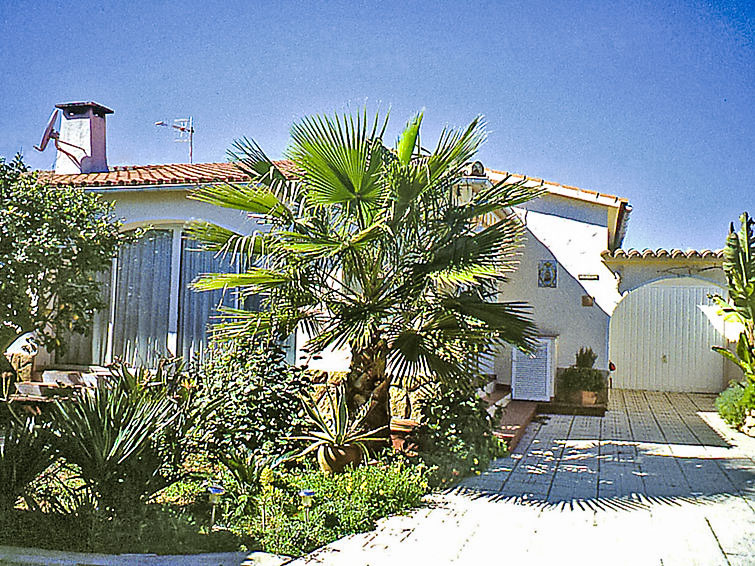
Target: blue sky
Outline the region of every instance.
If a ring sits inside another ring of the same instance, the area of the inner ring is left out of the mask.
[[[420,108],[426,111],[422,141],[428,146],[444,125],[463,126],[479,113],[487,118],[489,139],[478,157],[487,165],[628,198],[634,208],[625,247],[721,248],[728,224],[746,209],[755,215],[755,4],[748,2],[525,2],[211,2],[57,2],[0,0],[0,102],[0,155],[8,157],[21,149],[34,168],[51,168],[55,151],[38,154],[33,148],[55,102],[92,99],[116,110],[108,119],[108,156],[110,165],[181,162],[187,159],[187,148],[153,122],[192,115],[196,121],[195,162],[223,160],[234,137],[253,136],[273,158],[283,155],[291,122],[306,114],[367,107],[392,111],[391,142],[405,121]]]

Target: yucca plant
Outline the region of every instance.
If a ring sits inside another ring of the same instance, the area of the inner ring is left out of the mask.
[[[0,514],[5,514],[10,511],[21,497],[25,498],[28,507],[33,508],[37,505],[29,495],[27,488],[31,482],[53,464],[57,457],[57,453],[50,443],[49,427],[39,423],[37,418],[29,416],[23,417],[13,415],[0,430],[2,434],[0,441]]]
[[[82,478],[99,502],[101,509],[109,514],[117,515],[131,513],[146,499],[178,478],[177,468],[181,460],[181,443],[185,430],[202,415],[188,406],[176,378],[164,376],[162,367],[155,375],[144,369],[133,371],[124,365],[119,365],[114,370],[110,379],[102,381],[94,390],[84,390],[72,399],[56,401],[51,412],[58,444],[65,459],[78,467]]]
[[[357,410],[354,415],[350,412],[347,404],[345,386],[340,383],[333,392],[327,385],[324,393],[325,405],[324,411],[314,397],[302,398],[302,404],[308,424],[308,429],[301,435],[293,437],[297,440],[309,441],[309,445],[296,456],[299,457],[317,451],[317,460],[324,473],[341,472],[349,464],[358,464],[364,455],[368,453],[367,442],[384,442],[387,436],[378,434],[386,431],[387,427],[383,427],[367,430],[365,426],[369,405],[365,404]]]
[[[713,349],[739,366],[748,380],[755,385],[755,235],[753,231],[754,221],[745,211],[740,218],[740,230],[736,232],[732,222],[724,250],[723,268],[726,275],[728,285],[729,301],[718,295],[713,295],[712,298],[720,308],[725,320],[740,323],[743,328],[738,341],[735,354],[723,347],[713,347]]]
[[[482,119],[476,118],[465,129],[444,129],[434,149],[427,151],[419,143],[423,113],[412,117],[393,148],[383,143],[388,118],[368,118],[366,110],[355,115],[308,117],[293,125],[286,175],[252,140],[237,140],[229,156],[251,182],[200,187],[191,196],[196,200],[253,214],[267,229],[253,234],[241,234],[207,222],[195,225],[191,234],[207,248],[240,259],[240,274],[206,274],[193,283],[196,290],[234,288],[245,294],[262,296],[262,311],[225,310],[225,322],[215,327],[217,337],[270,332],[282,340],[300,327],[311,337],[305,347],[313,356],[328,348],[348,348],[351,352],[350,368],[344,383],[350,411],[370,401],[366,422],[372,429],[390,424],[389,387],[418,376],[471,390],[483,380],[479,364],[493,357],[502,343],[529,349],[536,332],[524,303],[498,301],[500,286],[515,268],[524,227],[510,208],[536,197],[541,191],[509,178],[468,194],[461,191],[466,169],[486,137]]]

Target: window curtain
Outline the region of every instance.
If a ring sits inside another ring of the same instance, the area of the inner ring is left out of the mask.
[[[147,230],[137,242],[122,246],[119,252],[117,264],[113,340],[113,356],[133,365],[143,365],[154,366],[159,359],[168,355],[167,340],[170,300],[170,290],[173,230]]]
[[[229,258],[209,251],[199,250],[196,241],[184,238],[182,242],[179,308],[179,352],[187,362],[196,356],[202,357],[209,341],[211,324],[218,322],[219,308],[236,306],[235,293],[221,290],[198,292],[190,289],[190,283],[200,275],[210,273],[229,273],[237,271]]]

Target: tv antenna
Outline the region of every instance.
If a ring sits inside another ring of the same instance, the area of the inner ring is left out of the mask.
[[[78,149],[85,153],[87,153],[85,149],[81,147],[59,139],[59,132],[54,128],[57,121],[60,111],[56,107],[53,111],[44,130],[40,143],[33,148],[42,153],[52,139],[56,150],[66,155],[80,168],[81,166],[79,159],[59,145],[62,144]]]
[[[194,132],[193,121],[193,117],[184,118],[175,119],[171,125],[165,121],[159,121],[155,122],[155,126],[174,128],[176,135],[174,141],[181,143],[189,143],[189,157],[190,163],[193,163],[193,138]]]

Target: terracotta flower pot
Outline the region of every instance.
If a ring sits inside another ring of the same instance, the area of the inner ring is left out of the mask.
[[[325,474],[340,473],[348,464],[356,465],[361,462],[363,454],[359,446],[353,444],[344,446],[332,446],[324,445],[319,447],[317,453],[317,459],[321,469]]]
[[[598,396],[597,392],[589,391],[581,391],[581,404],[584,406],[591,406],[597,404]]]
[[[417,444],[411,439],[411,434],[415,428],[420,424],[416,421],[408,419],[399,419],[395,417],[391,419],[390,430],[390,437],[393,448],[398,451],[410,456],[416,455],[418,448]]]

